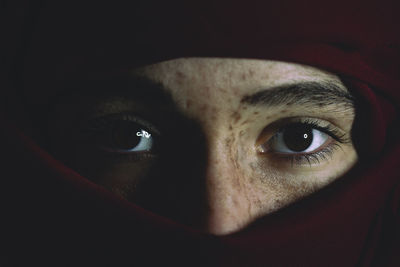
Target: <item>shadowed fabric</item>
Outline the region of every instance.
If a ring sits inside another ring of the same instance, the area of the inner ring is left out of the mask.
[[[400,146],[399,142],[400,62],[399,5],[397,1],[187,1],[149,1],[132,1],[129,5],[112,2],[106,4],[95,1],[19,1],[3,4],[7,15],[3,18],[10,26],[5,33],[3,96],[1,142],[3,156],[1,195],[1,242],[5,250],[1,251],[0,264],[4,266],[316,266],[400,266]],[[361,161],[341,179],[313,195],[280,211],[262,218],[242,231],[221,237],[205,234],[145,210],[112,194],[54,159],[35,141],[41,138],[34,130],[37,118],[46,113],[46,103],[56,87],[61,87],[67,80],[89,78],[98,73],[128,69],[169,59],[188,57],[229,57],[274,60],[301,63],[332,72],[340,76],[355,98],[357,111],[352,136]]]

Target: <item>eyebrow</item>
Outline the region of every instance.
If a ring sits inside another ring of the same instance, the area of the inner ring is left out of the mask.
[[[172,103],[172,97],[163,85],[144,76],[120,74],[122,75],[107,76],[95,79],[86,79],[72,80],[67,82],[62,86],[61,91],[57,93],[56,98],[60,99],[77,95],[84,96],[108,97],[113,96],[118,96],[127,98],[138,102],[142,102],[154,106],[164,106],[168,103]]]
[[[338,84],[332,81],[308,81],[306,82],[302,82],[275,87],[262,90],[254,94],[244,96],[241,100],[241,103],[256,106],[265,106],[272,107],[286,105],[306,106],[312,108],[320,108],[324,106],[340,105],[346,108],[354,108],[354,98],[347,90]]]

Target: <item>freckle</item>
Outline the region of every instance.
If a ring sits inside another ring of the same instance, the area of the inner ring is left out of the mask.
[[[237,165],[239,165],[240,161],[239,162],[239,157],[238,153],[235,153],[235,160]]]
[[[256,164],[253,162],[252,161],[249,165],[252,170],[255,171],[257,168]]]
[[[221,88],[219,88],[220,92],[225,93],[225,94],[229,92],[225,89]]]
[[[234,95],[234,96],[241,97],[242,97],[242,94],[240,90],[236,88],[235,87],[232,91]]]
[[[247,76],[244,72],[241,76],[242,81],[243,80],[246,80],[247,78]]]
[[[200,107],[200,111],[202,112],[206,112],[208,108],[209,107],[205,104],[204,104]]]
[[[193,104],[192,100],[191,101],[190,99],[186,100],[186,104],[185,102],[186,108],[191,108],[189,107]]]
[[[272,117],[270,116],[266,116],[266,118],[264,119],[268,120]]]
[[[251,175],[249,175],[249,182],[252,184],[254,184],[256,180],[255,175],[253,174]],[[254,172],[254,169],[250,166],[251,170],[252,168]]]
[[[225,145],[228,147],[230,147],[232,143],[232,139],[228,137],[228,138],[225,139]]]
[[[235,208],[238,208],[240,206],[238,200],[235,198],[233,198],[233,203]]]
[[[241,123],[241,127],[242,126],[246,124],[251,122],[253,120],[248,119],[244,121]]]
[[[253,112],[254,115],[258,115],[260,113],[256,111],[257,112]]]
[[[243,105],[242,110],[247,110],[247,106],[244,106]]]
[[[233,130],[233,129],[232,125],[229,125],[229,130]]]
[[[236,123],[241,119],[241,115],[237,112],[233,112],[235,113],[232,113],[231,118],[232,118],[234,123]]]
[[[176,74],[176,78],[181,79],[185,77],[184,73],[180,72],[182,71],[177,71]]]
[[[282,113],[287,113],[288,111],[289,110],[285,109],[280,112]]]
[[[211,96],[210,95],[210,87],[206,86],[205,88],[204,86],[204,92],[207,97]]]

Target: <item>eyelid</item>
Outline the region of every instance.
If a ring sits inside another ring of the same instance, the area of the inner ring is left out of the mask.
[[[144,119],[137,115],[132,113],[127,112],[125,113],[119,113],[121,117],[122,120],[132,121],[144,126],[145,128],[158,135],[160,135],[161,134],[157,127],[151,123],[150,124],[149,120]],[[119,115],[117,114],[116,114],[117,116]]]
[[[279,154],[285,154],[289,155],[294,154],[298,155],[311,154],[322,149],[331,143],[334,139],[329,135],[323,132],[313,128],[312,133],[313,135],[313,139],[310,145],[310,146],[316,142],[321,141],[321,137],[326,138],[321,145],[317,147],[317,148],[310,151],[305,151],[309,149],[309,148],[306,149],[302,152],[291,151],[286,145],[283,141],[281,144],[275,142],[273,142],[283,138],[283,131],[281,131],[277,133],[266,143],[262,145],[260,145],[260,149],[264,151],[261,152],[264,153],[271,149],[274,153]],[[316,135],[315,131],[318,131],[320,136]],[[265,144],[267,147],[266,149],[264,146]],[[276,148],[279,147],[281,148]]]
[[[321,161],[326,162],[335,155],[335,151],[339,148],[342,149],[342,144],[351,143],[351,139],[347,137],[349,134],[330,122],[319,118],[301,117],[290,117],[274,122],[263,129],[256,141],[255,150],[262,158],[266,157],[269,163],[278,166],[283,169],[287,168],[287,163],[293,168],[296,166],[300,168],[305,165],[309,165],[310,167],[315,166],[321,163]],[[321,132],[325,133],[329,136],[329,140],[315,150],[308,152],[283,153],[270,150],[268,144],[274,136],[288,126],[296,123],[308,125],[314,129],[321,129]]]
[[[316,129],[321,131],[327,134],[331,137],[337,141],[341,143],[349,143],[352,141],[348,137],[346,132],[342,129],[336,125],[324,119],[317,118],[313,117],[288,117],[286,118],[280,119],[271,123],[262,130],[255,142],[255,147],[265,143],[269,140],[278,132],[284,129],[287,125],[295,123],[302,123],[312,125]],[[329,131],[326,130],[328,127]]]
[[[130,112],[122,112],[120,113],[113,113],[89,119],[88,121],[82,123],[81,129],[85,129],[85,128],[90,130],[90,128],[94,130],[100,128],[109,126],[109,124],[119,120],[125,121],[129,121],[134,122],[142,126],[154,134],[161,136],[161,133],[156,126],[149,122],[149,120],[144,119],[140,116],[134,113]],[[92,125],[88,127],[86,124],[90,124]]]

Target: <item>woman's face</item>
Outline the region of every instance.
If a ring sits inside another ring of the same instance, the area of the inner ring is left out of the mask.
[[[103,186],[120,196],[162,215],[214,234],[227,234],[241,229],[258,218],[282,208],[322,188],[340,177],[353,166],[358,157],[351,141],[351,129],[355,114],[351,95],[338,77],[330,73],[304,65],[262,60],[206,58],[182,58],[146,66],[131,71],[127,82],[103,82],[101,88],[85,88],[59,100],[55,106],[50,124],[51,146],[53,153],[94,182]]]

